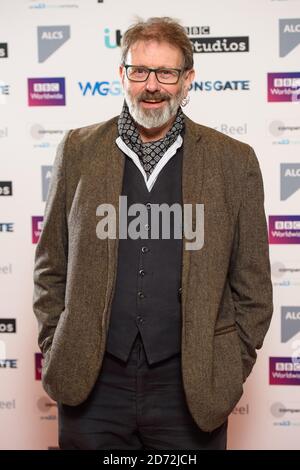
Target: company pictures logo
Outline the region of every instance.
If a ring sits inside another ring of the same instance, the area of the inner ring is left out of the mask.
[[[293,118],[292,119],[278,120],[274,120],[269,123],[269,131],[274,137],[272,144],[281,145],[289,145],[287,144],[296,145],[300,145],[300,123],[299,119]]]
[[[58,78],[28,78],[28,106],[65,106],[65,78],[60,77]]]
[[[280,216],[269,216],[269,244],[300,244],[300,216],[298,215],[293,216],[285,215]]]
[[[300,332],[300,306],[290,306],[292,307],[283,306],[281,309],[281,342],[286,342],[296,335]]]
[[[300,385],[300,361],[297,361],[296,358],[286,357],[269,357],[269,385]]]
[[[65,43],[70,37],[70,26],[64,26],[40,26],[37,28],[38,48],[38,60],[40,63],[43,62]]]
[[[279,50],[280,57],[284,57],[288,54],[300,44],[300,18],[296,19],[295,18],[291,19],[279,19],[279,44],[280,52]]]
[[[32,243],[34,244],[38,243],[39,238],[43,227],[43,216],[32,216]]]
[[[281,185],[280,200],[286,200],[297,191],[299,190],[300,186],[300,163],[284,163],[280,165],[280,179]]]
[[[300,101],[300,72],[295,72],[293,73],[268,73],[268,102],[295,102]]]

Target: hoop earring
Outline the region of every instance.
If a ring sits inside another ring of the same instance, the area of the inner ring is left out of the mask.
[[[190,100],[190,96],[188,94],[187,97],[183,98],[183,100],[181,102],[181,106],[184,107],[188,104]]]

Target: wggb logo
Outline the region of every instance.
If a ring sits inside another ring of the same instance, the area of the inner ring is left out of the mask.
[[[85,82],[78,82],[79,87],[81,92],[83,96],[106,96],[110,95],[114,96],[118,96],[122,94],[122,87],[120,81],[116,80],[111,82],[107,81]]]

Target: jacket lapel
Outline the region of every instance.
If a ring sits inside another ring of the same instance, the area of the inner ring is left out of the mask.
[[[201,127],[185,116],[185,129],[183,155],[182,186],[182,194],[183,206],[186,204],[192,204],[193,212],[193,221],[192,226],[194,232],[195,229],[195,203],[201,203],[201,197],[205,170],[204,153],[204,149],[203,142],[201,142]],[[190,259],[193,252],[185,249],[185,244],[187,240],[183,235],[182,275],[182,308],[183,320],[185,320],[185,308],[188,295],[188,285],[190,265]]]

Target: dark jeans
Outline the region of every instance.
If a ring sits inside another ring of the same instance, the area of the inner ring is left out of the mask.
[[[194,421],[187,407],[182,382],[180,354],[150,366],[147,361],[141,339],[137,337],[127,363],[106,352],[98,379],[88,399],[81,405],[74,407],[59,404],[59,444],[61,449],[86,449],[101,450],[119,449],[123,450],[156,449],[199,449],[222,450],[226,449],[227,429],[227,420],[222,426],[211,433],[203,432]]]

